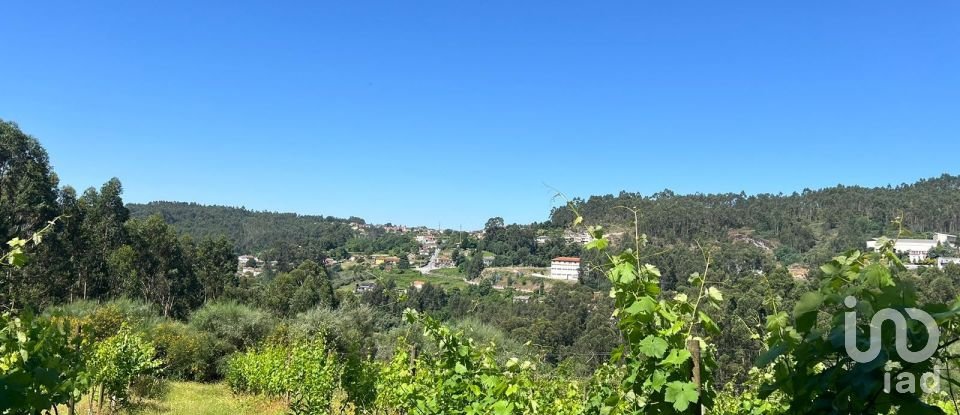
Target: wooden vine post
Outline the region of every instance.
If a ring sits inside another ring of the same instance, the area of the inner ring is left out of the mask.
[[[702,401],[702,390],[701,367],[701,353],[699,340],[695,339],[689,339],[687,342],[687,348],[690,353],[693,364],[692,371],[692,379],[698,394],[698,401],[692,408],[692,413],[696,415],[702,415],[703,411],[703,408],[700,402]]]

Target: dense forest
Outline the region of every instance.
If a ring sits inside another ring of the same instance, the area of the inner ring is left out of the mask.
[[[700,413],[701,406],[719,414],[844,413],[946,413],[957,401],[950,395],[883,391],[884,362],[862,365],[848,360],[824,333],[835,333],[844,308],[839,299],[853,292],[880,306],[924,309],[936,314],[945,334],[936,359],[949,363],[958,332],[960,266],[907,270],[886,243],[879,252],[858,252],[868,237],[956,230],[960,209],[960,178],[948,176],[890,188],[839,187],[786,196],[627,194],[575,200],[543,223],[518,225],[491,218],[480,237],[445,230],[439,244],[456,251],[470,276],[479,276],[485,251],[496,256],[492,265],[546,265],[553,255],[580,255],[584,262],[583,276],[577,284],[531,284],[528,293],[495,289],[490,279],[460,288],[402,283],[412,270],[385,271],[361,264],[345,271],[325,266],[324,258],[343,258],[352,252],[406,253],[418,249],[414,237],[371,227],[362,232],[350,226],[363,220],[248,211],[244,209],[170,202],[125,205],[119,179],[81,193],[60,183],[41,144],[10,122],[0,122],[0,236],[9,241],[0,258],[0,414],[38,413],[84,405],[100,413],[123,410],[163,392],[154,386],[173,381],[224,382],[237,394],[273,397],[293,413],[456,414],[661,414]],[[238,275],[237,254],[257,252],[270,262],[258,275]],[[928,367],[906,366],[891,345],[883,359],[918,375]],[[564,231],[591,233],[591,243],[581,246],[563,240]],[[376,280],[371,290],[353,291],[351,281]],[[787,266],[805,264],[808,272],[796,276]]]
[[[356,235],[355,231],[350,227],[350,223],[366,223],[360,218],[341,219],[330,216],[299,215],[294,213],[260,212],[239,208],[220,206],[207,206],[194,203],[170,202],[153,202],[145,204],[126,204],[132,218],[144,218],[158,214],[164,221],[185,233],[197,238],[210,237],[225,237],[233,241],[240,252],[258,252],[285,244],[323,251],[327,251],[343,246]]]
[[[818,190],[806,189],[799,193],[747,195],[743,193],[678,195],[668,189],[649,196],[629,192],[573,200],[572,204],[582,213],[585,223],[619,227],[632,223],[634,217],[624,206],[641,211],[640,228],[655,241],[662,244],[698,240],[753,240],[770,248],[785,265],[794,263],[817,264],[829,259],[833,253],[864,246],[865,241],[878,236],[896,236],[900,228],[893,226],[893,219],[901,217],[904,230],[903,237],[928,235],[934,232],[957,234],[960,230],[960,176],[944,175],[938,178],[923,179],[915,183],[873,188],[840,185]],[[559,207],[552,212],[551,221],[557,226],[567,226],[575,219],[571,210]]]

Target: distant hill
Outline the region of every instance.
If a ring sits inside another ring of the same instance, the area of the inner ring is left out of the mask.
[[[660,244],[698,240],[740,240],[775,251],[782,262],[816,262],[833,253],[853,248],[862,248],[867,239],[881,235],[895,236],[898,230],[891,222],[901,215],[907,236],[925,236],[933,232],[960,233],[960,176],[944,175],[938,178],[924,179],[911,184],[871,188],[856,186],[838,186],[783,195],[766,194],[750,195],[739,193],[679,195],[667,190],[651,195],[623,192],[618,195],[593,196],[586,200],[573,200],[587,224],[598,224],[620,228],[632,228],[633,214],[621,207],[637,207],[641,213],[640,230]],[[575,218],[569,209],[559,208],[553,211],[551,216],[554,226],[565,226]]]
[[[355,231],[350,227],[349,222],[364,222],[359,218],[341,218],[248,210],[244,208],[221,206],[211,206],[192,203],[159,201],[145,204],[126,204],[133,218],[144,218],[156,214],[179,230],[196,238],[225,236],[235,242],[239,250],[246,252],[255,252],[282,244],[297,246],[309,246],[323,251],[344,246],[347,241],[355,236]]]

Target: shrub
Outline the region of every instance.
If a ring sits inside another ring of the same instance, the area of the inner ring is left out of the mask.
[[[228,383],[234,391],[260,394],[279,397],[288,397],[291,411],[300,414],[326,413],[329,409],[334,392],[339,385],[341,370],[333,354],[328,352],[322,337],[315,340],[298,342],[291,345],[271,345],[255,351],[250,351],[236,355],[230,361],[227,376]]]
[[[131,387],[136,383],[146,382],[141,377],[155,375],[162,364],[160,360],[155,358],[156,350],[152,343],[145,340],[143,336],[132,331],[125,323],[116,335],[109,338],[97,345],[90,362],[90,366],[94,380],[100,388],[99,399],[101,408],[106,398],[110,401],[111,407],[122,406],[129,402]]]
[[[116,299],[102,304],[98,304],[88,301],[80,301],[51,309],[47,314],[61,314],[81,324],[84,328],[84,332],[94,341],[101,341],[117,334],[124,324],[141,331],[145,331],[159,322],[160,318],[158,312],[152,305],[135,300],[125,299]]]
[[[39,413],[55,405],[66,404],[79,398],[81,391],[86,389],[86,368],[83,356],[83,340],[75,334],[77,329],[62,318],[37,318],[26,312],[18,318],[8,313],[0,316],[0,414]]]
[[[189,324],[194,328],[209,334],[219,341],[226,343],[226,353],[245,350],[258,344],[272,332],[276,322],[267,312],[233,302],[220,302],[218,303],[209,303],[194,312],[190,317]]]
[[[179,322],[165,322],[156,326],[152,331],[151,336],[160,357],[165,362],[164,373],[167,377],[175,379],[201,381],[209,380],[215,377],[218,352],[215,339],[211,335]]]

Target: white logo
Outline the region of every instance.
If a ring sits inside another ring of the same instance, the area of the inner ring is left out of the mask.
[[[872,317],[870,324],[870,344],[866,351],[859,350],[857,343],[857,316],[855,311],[844,312],[844,341],[847,354],[855,361],[859,363],[868,363],[874,361],[878,356],[881,350],[882,336],[881,332],[882,324],[886,321],[892,321],[896,329],[895,338],[895,346],[898,354],[907,363],[919,363],[930,359],[936,351],[939,343],[940,333],[939,327],[931,315],[922,310],[914,308],[908,308],[904,310],[909,317],[922,323],[928,331],[928,337],[927,344],[921,349],[917,351],[911,351],[908,346],[907,328],[907,321],[902,313],[894,309],[887,308],[879,311]],[[896,376],[897,381],[896,390],[901,393],[912,392],[917,384],[912,373],[904,372]],[[939,370],[934,371],[938,373],[926,373],[921,376],[920,385],[925,392],[929,392],[939,390]],[[891,389],[891,374],[887,371],[884,376],[884,391],[889,393]],[[844,299],[844,304],[851,309],[855,308],[857,301],[854,297],[849,296]]]

